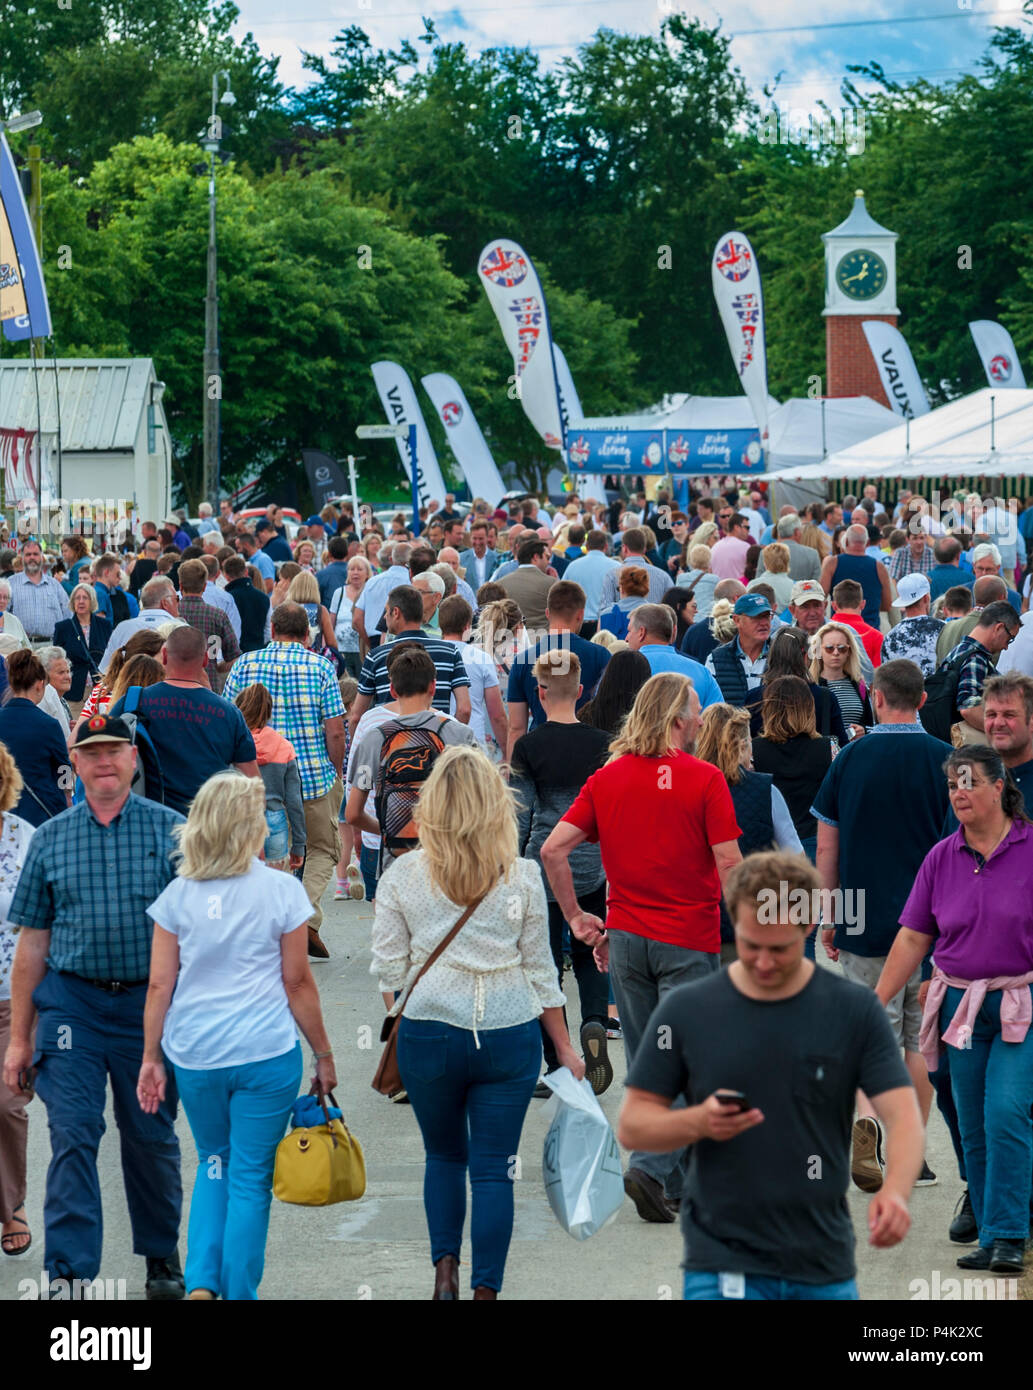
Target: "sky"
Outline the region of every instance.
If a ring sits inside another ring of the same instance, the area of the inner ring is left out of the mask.
[[[661,18],[679,8],[732,34],[732,55],[758,99],[764,86],[779,78],[780,102],[807,111],[819,100],[836,106],[848,63],[879,62],[887,74],[905,81],[921,75],[939,83],[976,70],[995,24],[1018,24],[1020,0],[868,0],[865,4],[843,0],[744,0],[736,4],[683,3],[673,0],[472,0],[466,4],[436,4],[421,0],[292,0],[290,18],[283,0],[235,0],[240,10],[239,32],[251,31],[263,52],[280,56],[280,79],[290,86],[305,86],[310,78],[301,65],[303,50],[329,56],[335,33],[351,24],[362,26],[378,46],[391,47],[406,37],[415,40],[422,31],[421,15],[432,17],[443,40],[464,41],[472,52],[499,45],[532,46],[548,66],[571,54],[601,26],[632,33],[658,33]]]

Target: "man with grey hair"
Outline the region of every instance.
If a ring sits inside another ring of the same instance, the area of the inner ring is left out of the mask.
[[[821,567],[821,558],[816,550],[803,544],[801,539],[802,523],[798,514],[793,511],[779,518],[775,528],[775,533],[778,540],[785,544],[790,554],[789,574],[794,583],[810,579],[819,580]],[[758,562],[757,576],[764,572],[764,557],[762,552]]]
[[[377,627],[385,612],[389,593],[395,588],[410,583],[410,561],[412,554],[412,544],[403,541],[381,547],[380,554],[389,561],[388,568],[367,581],[352,611],[352,624],[360,640],[360,653],[364,659],[367,652],[377,646],[381,639]]]
[[[1006,598],[1010,602],[1017,612],[1021,612],[1021,598],[1009,581],[1008,572],[1002,572],[1002,555],[1000,549],[990,541],[975,545],[971,553],[972,572],[975,580],[990,576],[998,576],[1002,578],[1007,588]]]
[[[440,635],[436,620],[436,615],[439,604],[446,595],[446,583],[442,576],[430,569],[413,577],[412,585],[421,595],[423,606],[422,630],[428,635]]]
[[[865,525],[851,524],[842,535],[843,550],[840,555],[828,555],[821,565],[820,583],[827,596],[837,583],[848,579],[860,584],[865,596],[861,619],[870,626],[880,631],[880,612],[890,613],[892,606],[892,591],[888,572],[882,562],[867,555],[868,535]]]
[[[140,594],[140,612],[136,617],[126,620],[116,625],[99,665],[105,671],[114,653],[139,631],[154,629],[167,625],[180,626],[178,598],[175,588],[168,577],[156,575],[145,584]]]
[[[213,506],[207,502],[201,502],[198,508],[199,521],[196,529],[199,537],[212,532],[219,532],[219,525],[213,518]]]
[[[446,581],[446,597],[455,592],[470,604],[475,616],[478,608],[475,593],[465,579],[465,570],[462,565],[460,552],[451,546],[444,546],[439,553],[437,564],[431,567]],[[455,583],[450,588],[448,578],[443,571],[446,567],[450,569]]]

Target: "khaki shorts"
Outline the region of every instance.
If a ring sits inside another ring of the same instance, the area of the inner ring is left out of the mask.
[[[917,1000],[921,983],[921,967],[915,970],[903,989],[886,1006],[888,1018],[898,1042],[906,1052],[918,1053],[919,1049],[919,1038],[923,1011]],[[847,979],[875,990],[887,957],[865,957],[840,950],[839,962]]]

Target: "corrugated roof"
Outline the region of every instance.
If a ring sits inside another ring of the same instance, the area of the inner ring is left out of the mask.
[[[57,359],[57,388],[59,392],[62,448],[65,452],[127,450],[134,449],[153,374],[153,359],[135,359]],[[0,361],[0,427],[34,429],[38,427],[36,384],[30,363],[23,359]],[[38,367],[39,409],[44,434],[56,434],[58,416],[53,363],[44,360]]]

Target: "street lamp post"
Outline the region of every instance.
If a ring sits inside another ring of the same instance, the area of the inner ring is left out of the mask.
[[[218,330],[217,254],[216,231],[216,159],[221,149],[222,121],[217,112],[217,104],[232,105],[235,101],[228,72],[222,70],[213,74],[211,116],[201,143],[210,156],[209,175],[209,227],[205,305],[203,436],[203,494],[218,512],[220,484],[220,411],[222,391]],[[219,98],[219,80],[224,79],[225,90]]]

